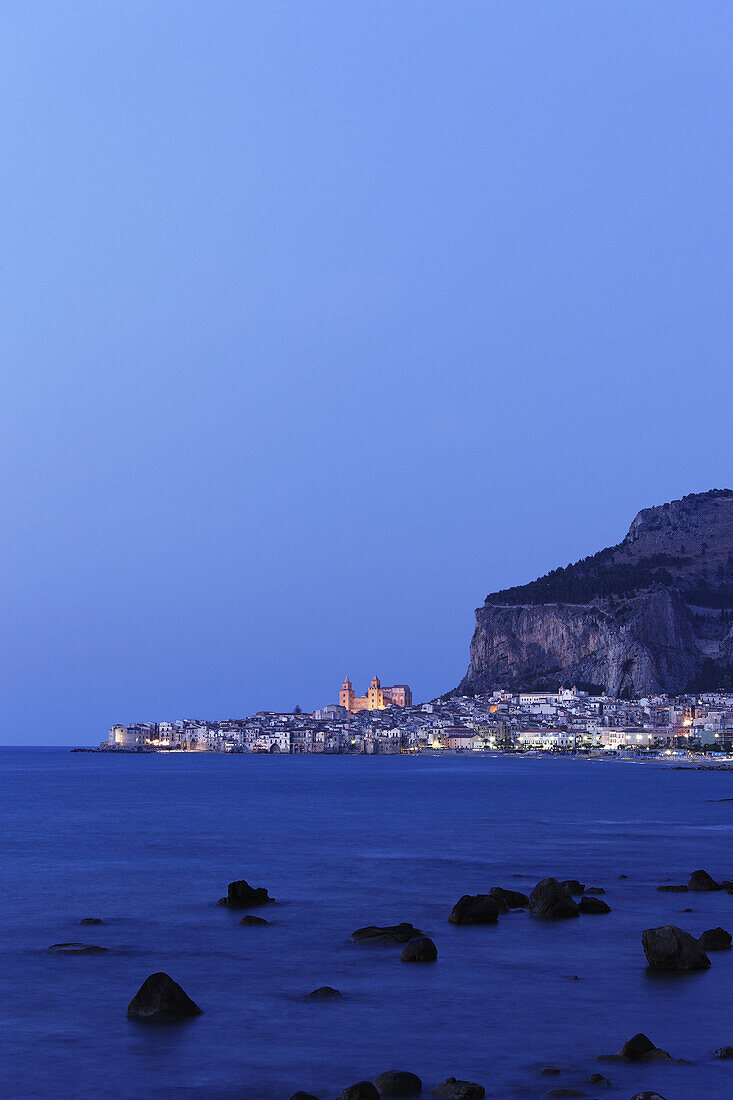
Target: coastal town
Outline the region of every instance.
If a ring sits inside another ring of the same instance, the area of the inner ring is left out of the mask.
[[[198,751],[240,753],[345,753],[390,754],[430,752],[556,753],[571,754],[730,753],[733,745],[733,691],[674,696],[660,695],[636,699],[618,699],[569,687],[547,692],[512,692],[500,690],[473,695],[450,695],[413,705],[411,689],[406,684],[385,687],[375,675],[365,695],[357,697],[348,676],[341,684],[338,702],[305,714],[298,706],[291,712],[260,711],[248,717],[213,721],[193,719],[114,725],[100,748],[106,751]]]

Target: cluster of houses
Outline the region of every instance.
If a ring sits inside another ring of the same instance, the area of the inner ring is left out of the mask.
[[[212,722],[195,719],[113,726],[101,748],[147,751],[166,750],[291,753],[412,753],[424,751],[579,752],[627,752],[684,749],[731,752],[733,740],[733,693],[709,692],[698,695],[621,700],[564,687],[557,692],[513,693],[501,690],[474,696],[451,696],[416,705],[387,705],[380,709],[353,711],[334,703],[310,714],[299,712],[259,712],[251,717]]]

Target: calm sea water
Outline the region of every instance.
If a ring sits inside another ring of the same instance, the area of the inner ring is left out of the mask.
[[[711,971],[696,975],[650,976],[640,947],[641,929],[672,921],[696,934],[718,925],[733,929],[733,896],[660,894],[654,887],[668,878],[682,882],[697,866],[733,878],[733,801],[733,779],[722,773],[674,771],[656,765],[475,757],[297,757],[192,755],[116,756],[8,749],[0,751],[0,833],[2,840],[0,999],[0,1096],[17,1098],[181,1098],[286,1100],[298,1087],[330,1100],[346,1085],[395,1067],[419,1073],[428,1089],[450,1074],[481,1082],[491,1098],[537,1098],[558,1085],[627,1100],[637,1090],[655,1088],[668,1100],[711,1100],[733,1095],[733,1062],[713,1061],[712,1049],[733,1042],[731,999],[733,953],[715,953]],[[548,873],[604,886],[613,913],[547,925],[515,912],[489,927],[453,928],[446,919],[457,897],[499,884],[526,890]],[[203,1016],[180,1025],[151,1027],[126,1020],[126,1005],[150,971],[168,971],[204,1009]],[[359,925],[410,920],[434,938],[440,954],[435,965],[401,965],[398,946],[352,945],[348,936]],[[229,880],[242,877],[267,888],[281,904],[268,908],[269,928],[241,928],[238,915],[214,906]],[[595,1061],[640,1030],[690,1065],[623,1066]],[[107,946],[106,955],[67,958],[47,953],[49,944],[75,940]],[[304,994],[325,983],[339,987],[345,1000],[335,1003],[308,1002]],[[600,1093],[584,1081],[600,1069],[615,1086]],[[547,1062],[563,1068],[559,1078],[539,1075]],[[103,917],[100,927],[80,927],[84,916]]]

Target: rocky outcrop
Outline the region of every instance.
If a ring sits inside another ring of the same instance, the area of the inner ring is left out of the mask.
[[[323,986],[315,989],[308,994],[309,999],[325,1000],[326,999],[342,999],[342,995],[338,989],[328,986]]]
[[[476,612],[476,627],[470,650],[470,665],[457,693],[476,693],[493,687],[554,689],[562,683],[595,686],[614,696],[641,696],[660,691],[680,693],[692,685],[715,687],[733,677],[733,630],[728,612],[733,608],[733,490],[716,490],[639,512],[623,542],[564,569],[558,569],[529,584],[492,593]]]
[[[715,928],[707,930],[699,937],[700,944],[705,952],[731,950],[733,939],[728,931],[719,926]]]
[[[434,1088],[431,1094],[439,1100],[482,1100],[485,1096],[485,1090],[482,1086],[475,1083],[459,1080],[454,1077],[449,1077]]]
[[[382,1098],[402,1098],[420,1095],[422,1088],[422,1080],[415,1074],[404,1071],[387,1071],[375,1077],[374,1083],[378,1089]]]
[[[433,941],[429,937],[421,936],[408,941],[401,954],[401,962],[434,962],[437,958],[437,949]]]
[[[355,930],[350,937],[353,942],[405,943],[415,937],[419,937],[424,934],[407,921],[394,926],[368,926]]]
[[[529,900],[529,913],[537,918],[553,920],[579,916],[579,908],[577,904],[560,882],[553,878],[546,878],[538,883],[531,893]]]
[[[706,870],[697,870],[692,873],[688,882],[688,888],[693,891],[700,892],[711,892],[718,891],[722,889],[721,885],[713,879]]]
[[[494,923],[498,920],[499,910],[499,903],[495,897],[488,895],[463,895],[454,906],[449,916],[449,922],[455,924],[479,924]]]
[[[642,943],[649,967],[654,970],[673,971],[695,971],[709,968],[711,963],[699,941],[691,935],[675,926],[668,925],[642,931]]]
[[[489,893],[491,897],[505,902],[508,909],[515,909],[528,908],[529,904],[529,896],[521,892],[500,887],[492,887]]]
[[[188,1017],[200,1015],[202,1011],[188,996],[179,984],[162,971],[151,975],[145,980],[127,1008],[127,1017],[141,1020],[152,1020],[164,1018]]]
[[[104,946],[85,944],[77,942],[69,942],[51,945],[48,949],[51,953],[69,955],[94,954],[107,953],[108,949]]]
[[[250,908],[271,903],[275,900],[270,897],[267,889],[262,887],[258,888],[252,888],[246,880],[238,880],[229,883],[227,897],[219,899],[218,904],[235,909]]]
[[[665,1050],[656,1047],[652,1041],[643,1033],[638,1033],[623,1044],[621,1048],[614,1054],[600,1056],[599,1060],[605,1061],[632,1062],[672,1062],[672,1056]]]
[[[362,1081],[346,1088],[342,1092],[338,1100],[380,1100],[379,1091],[372,1082]]]
[[[611,912],[611,908],[602,898],[591,896],[583,896],[580,900],[579,905],[579,909],[582,914],[605,914]]]

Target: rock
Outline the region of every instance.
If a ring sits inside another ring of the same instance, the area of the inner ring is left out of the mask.
[[[93,954],[98,954],[107,953],[108,949],[102,946],[72,942],[70,943],[60,943],[49,946],[48,951],[59,954],[70,955]]]
[[[625,880],[629,878],[628,874],[623,873],[618,876],[619,880]]]
[[[630,1100],[665,1100],[665,1098],[655,1091],[645,1091],[634,1095]]]
[[[638,1033],[623,1044],[618,1053],[621,1057],[631,1061],[638,1061],[651,1052],[657,1049],[652,1041],[643,1033]]]
[[[449,922],[455,924],[478,924],[493,923],[497,921],[499,912],[499,905],[495,898],[487,894],[480,894],[475,896],[467,895],[462,896],[452,909],[449,918]]]
[[[92,917],[88,917],[80,920],[80,925],[100,925],[104,923],[101,918]]]
[[[239,923],[246,926],[259,926],[268,925],[271,923],[263,918],[248,914],[241,919]]]
[[[338,1100],[380,1100],[380,1095],[378,1090],[372,1082],[363,1081],[355,1084],[344,1089]]]
[[[733,1058],[733,1046],[728,1045],[717,1049],[714,1052],[714,1058],[726,1060]]]
[[[721,927],[717,927],[706,931],[699,938],[699,942],[705,951],[727,950],[731,950],[732,939],[731,934]]]
[[[308,994],[308,999],[342,999],[342,995],[339,990],[329,986],[323,986],[314,990]]]
[[[600,1085],[607,1087],[611,1086],[610,1080],[600,1073],[594,1072],[589,1076],[588,1081],[589,1084]]]
[[[693,908],[689,907],[687,907],[682,910],[683,913],[689,913],[694,912]]]
[[[417,1075],[404,1071],[386,1071],[375,1078],[374,1082],[382,1098],[397,1098],[418,1096],[422,1090],[422,1081]]]
[[[533,916],[543,919],[559,919],[578,916],[580,912],[578,906],[571,896],[555,878],[546,878],[538,883],[533,890],[529,899],[529,911]]]
[[[721,886],[704,870],[698,870],[693,872],[688,881],[688,888],[693,891],[700,892],[709,892],[721,890]]]
[[[288,1100],[318,1100],[320,1099],[310,1094],[303,1091],[298,1091],[292,1095]]]
[[[492,887],[489,892],[490,896],[499,899],[503,899],[506,903],[509,909],[515,909],[528,908],[529,904],[529,896],[522,892],[511,890],[500,887]]]
[[[200,1015],[202,1011],[188,996],[178,983],[163,972],[158,972],[147,977],[127,1007],[127,1017],[142,1020],[150,1020],[171,1017],[184,1017]]]
[[[661,885],[656,888],[660,892],[666,892],[675,893],[688,892],[688,887],[684,885]]]
[[[238,880],[229,883],[227,897],[220,900],[219,904],[225,905],[231,908],[247,908],[271,903],[275,900],[270,897],[267,888],[253,888],[244,880]]]
[[[353,942],[407,943],[412,938],[425,935],[420,930],[407,921],[394,926],[368,926],[355,930],[350,937]]]
[[[437,960],[437,949],[433,941],[429,937],[421,936],[408,941],[401,954],[401,961],[406,962],[431,962]]]
[[[563,1087],[558,1087],[550,1090],[544,1095],[543,1100],[549,1100],[549,1098],[562,1097],[584,1097],[588,1095],[587,1093],[573,1088]]]
[[[597,897],[584,895],[580,900],[579,905],[580,912],[586,914],[603,914],[611,912],[610,906],[603,900]]]
[[[541,1074],[546,1075],[559,1075],[561,1071],[558,1067],[550,1065],[546,1065],[540,1070]]]
[[[585,891],[585,885],[576,880],[563,880],[560,884],[572,895],[582,895]]]
[[[600,887],[586,887],[585,894],[597,895],[601,895],[605,894],[605,889]]]
[[[695,971],[709,968],[711,964],[700,942],[688,933],[672,925],[656,927],[642,931],[642,944],[650,968],[655,970],[674,971]]]
[[[485,1096],[485,1091],[483,1087],[475,1083],[459,1080],[454,1077],[449,1077],[432,1089],[432,1095],[439,1100],[482,1100]]]

